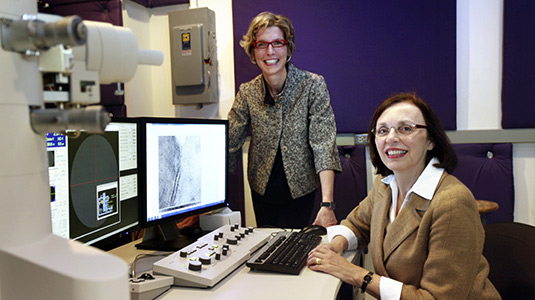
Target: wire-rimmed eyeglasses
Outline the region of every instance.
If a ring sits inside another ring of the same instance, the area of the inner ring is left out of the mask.
[[[286,40],[282,39],[278,39],[270,42],[264,41],[255,41],[257,42],[253,43],[253,47],[256,49],[266,49],[270,45],[274,48],[280,48],[285,46],[289,43]]]
[[[415,129],[420,129],[427,128],[427,126],[419,124],[403,124],[396,127],[394,126],[390,127],[382,126],[381,127],[372,129],[372,133],[377,137],[386,137],[389,133],[392,128],[394,128],[396,132],[400,135],[405,136],[407,136],[411,134],[417,130]]]

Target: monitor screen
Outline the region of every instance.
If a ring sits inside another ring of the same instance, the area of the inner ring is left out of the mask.
[[[168,223],[172,227],[176,227],[176,221],[182,218],[227,206],[228,188],[228,120],[200,119],[161,118],[142,118],[141,125],[141,142],[144,155],[142,162],[145,172],[144,185],[144,197],[145,203],[140,207],[142,227],[161,226]],[[165,250],[158,246],[156,250]]]
[[[52,231],[57,235],[75,240],[101,248],[108,248],[107,244],[116,245],[116,239],[126,236],[128,231],[139,224],[139,152],[139,119],[113,118],[111,123],[107,126],[104,133],[98,134],[90,134],[82,131],[71,137],[58,133],[47,133],[47,150],[49,161],[49,177],[51,200]]]

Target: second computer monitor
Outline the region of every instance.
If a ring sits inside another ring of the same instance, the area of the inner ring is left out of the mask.
[[[144,155],[142,163],[145,171],[144,197],[145,201],[141,208],[141,222],[143,227],[148,227],[167,223],[174,227],[176,221],[187,216],[204,212],[227,206],[228,190],[228,120],[203,119],[155,118],[142,118],[141,127],[142,144]]]

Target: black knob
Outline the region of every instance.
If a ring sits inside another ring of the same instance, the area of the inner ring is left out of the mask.
[[[211,258],[209,257],[200,257],[200,259],[199,259],[201,263],[205,265],[209,265],[211,262]]]
[[[196,261],[197,260],[193,261],[190,261],[189,266],[189,270],[196,271],[200,271],[202,269],[202,265],[200,261]]]

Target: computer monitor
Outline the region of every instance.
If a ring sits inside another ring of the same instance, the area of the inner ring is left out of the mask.
[[[226,207],[228,203],[228,121],[211,119],[155,118],[142,118],[141,125],[142,162],[145,176],[142,180],[144,202],[140,209],[140,220],[142,227],[146,228],[143,242],[135,246],[141,249],[163,250],[170,251],[177,250],[193,241],[180,236],[175,222],[186,217],[217,209]]]
[[[47,133],[47,149],[49,161],[49,178],[51,197],[52,230],[55,234],[106,250],[129,241],[130,230],[139,225],[139,149],[139,119],[127,118],[112,118],[112,122],[105,128],[105,132],[100,134],[91,134],[84,132],[73,133],[73,138],[59,133]]]

